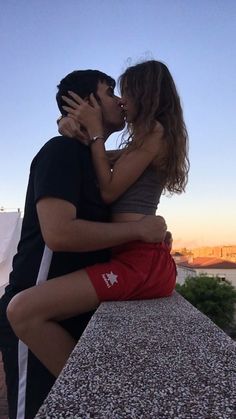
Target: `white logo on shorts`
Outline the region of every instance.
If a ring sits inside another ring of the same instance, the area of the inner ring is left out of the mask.
[[[116,275],[111,271],[110,273],[102,274],[102,276],[108,288],[109,288],[115,284],[116,283],[118,283],[117,277],[119,276],[117,275]]]

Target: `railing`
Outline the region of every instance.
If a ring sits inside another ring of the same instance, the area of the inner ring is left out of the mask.
[[[168,419],[235,419],[236,407],[236,343],[175,291],[172,297],[153,300],[103,303],[95,313],[60,376],[53,387],[48,397],[36,416],[37,419],[47,418],[116,419],[122,418],[145,419],[153,418]]]
[[[21,212],[23,211],[19,208],[6,208],[2,206],[0,206],[0,212]]]

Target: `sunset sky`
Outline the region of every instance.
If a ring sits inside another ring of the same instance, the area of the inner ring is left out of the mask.
[[[165,216],[169,228],[173,233],[176,247],[225,244],[236,244],[236,56],[235,52],[236,38],[236,0],[128,0],[39,0],[9,0],[1,3],[0,23],[1,39],[1,94],[0,207],[23,209],[30,164],[33,157],[46,141],[57,134],[56,120],[59,115],[55,100],[56,86],[65,75],[73,70],[90,68],[102,70],[116,78],[128,66],[145,59],[159,59],[167,64],[176,82],[182,101],[186,123],[189,132],[191,169],[186,193],[179,196],[163,197],[157,212]],[[115,148],[117,135],[113,135],[108,142],[108,148]]]

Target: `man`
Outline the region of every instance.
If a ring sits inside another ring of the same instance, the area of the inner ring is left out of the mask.
[[[47,395],[54,381],[52,376],[14,334],[6,318],[6,308],[12,297],[22,290],[46,280],[78,270],[90,265],[108,260],[109,256],[108,248],[117,245],[134,240],[162,241],[166,230],[165,221],[160,217],[145,217],[141,222],[125,223],[107,223],[109,215],[108,209],[101,199],[91,158],[90,149],[75,139],[61,136],[54,138],[47,142],[32,161],[26,199],[22,232],[17,254],[14,259],[9,285],[0,301],[0,345],[2,352],[8,391],[9,413],[10,419],[32,419]],[[106,74],[93,70],[71,72],[59,84],[57,98],[59,108],[64,114],[62,96],[71,90],[77,93],[83,98],[89,97],[91,93],[95,94],[100,103],[103,115],[104,131],[106,138],[113,132],[118,131],[124,127],[124,119],[118,98],[114,94],[115,81]],[[78,340],[92,313],[62,322],[63,326]]]

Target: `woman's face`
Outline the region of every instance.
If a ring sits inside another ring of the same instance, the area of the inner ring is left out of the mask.
[[[132,123],[135,121],[137,114],[137,109],[135,105],[134,101],[127,87],[128,86],[125,86],[122,92],[121,102],[120,103],[124,111],[125,115],[125,119],[127,123]]]

